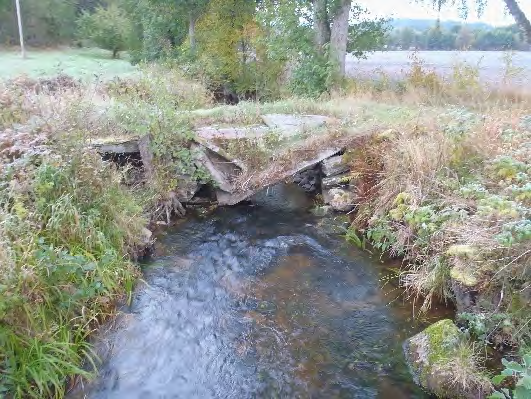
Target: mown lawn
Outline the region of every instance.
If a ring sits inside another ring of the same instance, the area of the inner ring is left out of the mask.
[[[112,59],[109,51],[98,49],[73,49],[66,48],[62,49],[44,50],[29,49],[25,60],[16,49],[0,50],[0,79],[10,79],[23,74],[33,77],[39,77],[52,76],[62,73],[87,81],[97,79],[111,79],[117,76],[126,76],[136,73],[136,67],[130,64],[125,55],[120,59]]]

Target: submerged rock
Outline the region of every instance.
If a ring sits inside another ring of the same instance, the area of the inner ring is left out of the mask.
[[[463,364],[463,354],[461,345],[463,338],[460,331],[451,320],[446,319],[433,324],[404,343],[404,353],[411,372],[416,383],[441,398],[470,399],[484,399],[492,390],[489,380],[478,372],[473,366],[474,359],[468,359],[467,363]]]
[[[316,224],[316,228],[320,231],[326,234],[334,235],[338,235],[345,234],[350,224],[350,221],[347,215],[337,215],[333,217],[325,217]]]

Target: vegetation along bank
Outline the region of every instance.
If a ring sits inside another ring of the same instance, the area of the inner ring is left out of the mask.
[[[404,343],[404,353],[416,383],[442,398],[528,398],[531,390],[531,289],[528,266],[531,252],[531,199],[530,96],[525,86],[485,86],[476,67],[460,62],[444,79],[416,58],[401,81],[382,76],[371,81],[345,78],[346,50],[357,56],[382,45],[386,33],[385,20],[373,19],[351,1],[315,1],[310,8],[297,1],[252,3],[236,0],[186,3],[186,14],[175,2],[80,2],[77,7],[60,9],[74,16],[80,42],[108,49],[107,58],[127,56],[138,65],[122,77],[92,76],[81,81],[63,74],[47,77],[19,77],[0,81],[0,155],[1,159],[0,228],[0,394],[7,397],[61,397],[82,378],[91,377],[85,366],[96,359],[87,338],[115,312],[116,304],[128,301],[140,272],[133,259],[143,255],[153,242],[151,230],[185,215],[188,209],[238,203],[256,191],[294,174],[292,181],[316,195],[317,212],[347,212],[352,221],[345,238],[375,255],[404,260],[398,278],[407,296],[414,299],[416,316],[440,300],[456,307],[456,320],[442,320]],[[67,33],[51,42],[72,41],[78,34]],[[518,73],[508,61],[505,82]],[[524,32],[529,23],[525,16],[517,21]],[[11,11],[3,4],[0,16]]]

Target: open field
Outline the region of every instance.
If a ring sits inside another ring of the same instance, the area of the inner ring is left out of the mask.
[[[347,56],[347,71],[352,76],[362,76],[367,77],[378,76],[380,70],[393,79],[402,77],[411,66],[413,55],[424,62],[426,67],[434,70],[439,74],[445,76],[452,74],[454,65],[463,62],[471,66],[479,68],[481,79],[486,83],[496,85],[502,83],[505,74],[508,69],[511,75],[510,80],[513,84],[518,85],[528,84],[531,76],[531,52],[516,52],[508,53],[492,51],[420,51],[416,52],[410,51],[389,51],[370,54],[366,60],[358,60],[351,56]],[[509,69],[507,68],[508,63],[512,63]]]
[[[15,49],[4,50],[0,50],[0,79],[8,79],[25,74],[31,77],[40,77],[51,76],[63,73],[86,81],[91,80],[97,77],[103,79],[111,79],[116,76],[125,76],[130,75],[136,71],[136,67],[132,66],[127,59],[112,59],[108,51],[97,49],[67,49],[39,50],[29,49],[26,59],[22,59],[19,52]]]

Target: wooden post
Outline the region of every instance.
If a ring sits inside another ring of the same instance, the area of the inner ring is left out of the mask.
[[[23,30],[20,5],[20,0],[16,0],[16,7],[18,23],[20,41],[21,51],[21,55],[23,59],[26,58],[26,53],[24,43]]]

